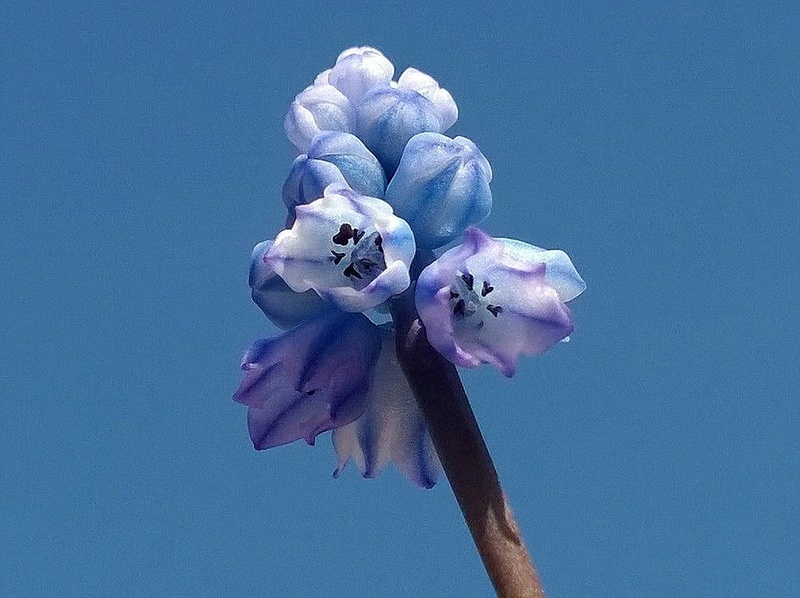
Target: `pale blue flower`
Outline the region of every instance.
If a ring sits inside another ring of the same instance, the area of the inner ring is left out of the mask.
[[[573,329],[572,315],[565,303],[582,292],[585,285],[565,253],[544,251],[517,241],[496,240],[477,229],[469,229],[463,244],[448,251],[422,271],[418,279],[415,294],[416,307],[424,324],[429,342],[445,357],[458,366],[475,367],[483,363],[495,365],[507,376],[513,375],[520,354],[539,354],[570,335]]]
[[[409,267],[416,251],[412,232],[407,223],[393,214],[391,206],[380,199],[360,195],[348,188],[332,186],[326,189],[322,198],[296,208],[296,219],[292,227],[279,233],[263,258],[264,262],[287,283],[294,292],[302,293],[311,289],[344,311],[362,312],[379,305],[392,296],[405,290],[410,284]]]
[[[450,138],[437,133],[421,133],[411,138],[405,148],[397,170],[386,191],[385,200],[391,204],[396,214],[407,221],[414,232],[417,247],[433,249],[448,243],[463,233],[465,229],[482,221],[491,212],[492,196],[489,188],[492,172],[488,161],[473,142],[463,137]]]

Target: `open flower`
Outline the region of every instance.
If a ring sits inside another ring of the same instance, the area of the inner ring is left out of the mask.
[[[374,325],[363,315],[334,311],[322,317],[313,318],[279,337],[256,341],[244,355],[242,365],[245,375],[233,399],[248,406],[248,425],[252,441],[257,449],[265,449],[304,438],[311,445],[318,434],[352,422],[363,413],[372,370],[380,352],[380,337]]]
[[[426,488],[432,488],[438,479],[439,462],[422,415],[396,357],[393,331],[381,329],[382,349],[376,365],[364,412],[359,418],[349,424],[334,430],[333,441],[339,460],[339,466],[333,475],[338,476],[348,460],[353,459],[364,477],[374,477],[391,461],[411,481]]]
[[[394,355],[392,331],[380,329],[362,315],[331,310],[308,320],[278,337],[256,341],[244,355],[241,366],[246,374],[233,398],[248,407],[248,428],[254,448],[262,450],[299,440],[314,444],[316,437],[323,432],[334,430],[333,441],[340,462],[334,474],[338,477],[350,457],[354,460],[364,477],[374,477],[391,462],[414,483],[430,489],[436,482],[439,468],[438,460],[422,416]]]
[[[477,229],[469,229],[463,244],[448,251],[422,271],[417,282],[415,302],[431,345],[454,364],[473,368],[483,363],[493,364],[507,376],[513,375],[519,354],[539,354],[569,335],[573,329],[571,313],[564,303],[581,293],[585,286],[566,254],[556,251],[546,251],[515,241],[496,240]]]
[[[360,195],[348,188],[331,186],[326,189],[322,198],[296,208],[296,219],[291,229],[280,232],[263,257],[264,262],[287,283],[293,291],[301,293],[312,289],[344,311],[364,311],[377,306],[390,297],[405,290],[410,284],[409,268],[415,253],[415,247],[413,235],[407,223],[393,214],[391,206],[379,199]]]

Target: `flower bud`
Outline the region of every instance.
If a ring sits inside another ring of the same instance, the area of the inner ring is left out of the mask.
[[[482,221],[491,211],[492,198],[489,186],[492,174],[488,161],[473,142],[463,137],[452,139],[437,133],[422,133],[415,136],[408,142],[397,170],[386,191],[386,201],[391,204],[397,215],[406,220],[413,230],[418,247],[433,249],[446,244],[463,233],[466,228]]]

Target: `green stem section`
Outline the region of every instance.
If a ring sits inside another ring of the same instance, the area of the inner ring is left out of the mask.
[[[423,414],[438,455],[489,576],[498,595],[504,597],[544,597],[543,588],[523,541],[511,508],[500,484],[497,473],[477,423],[456,368],[430,345],[414,304],[412,288],[392,301],[392,312],[396,328],[396,348],[398,358]]]

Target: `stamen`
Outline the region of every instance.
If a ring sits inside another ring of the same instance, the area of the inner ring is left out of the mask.
[[[461,275],[462,280],[464,281],[470,291],[473,290],[474,278],[472,274],[466,273]]]
[[[363,279],[362,275],[357,271],[353,262],[351,262],[345,269],[343,272],[343,275],[349,278],[354,277],[358,279]]]
[[[359,243],[359,242],[363,237],[365,233],[365,231],[356,228],[354,229],[353,230],[353,235],[354,245]]]
[[[335,265],[338,265],[344,257],[345,257],[346,253],[342,253],[331,250],[331,252],[333,256],[332,258]]]
[[[463,317],[465,314],[465,302],[463,299],[459,299],[457,303],[455,305],[453,309],[453,313],[456,315]]]
[[[346,246],[351,238],[353,238],[354,234],[354,230],[351,225],[347,223],[342,223],[339,228],[339,232],[332,237],[332,242],[338,245]]]
[[[459,293],[458,293],[451,289],[450,292],[450,298],[453,299],[459,297]]]
[[[491,312],[494,317],[497,317],[499,313],[501,313],[503,310],[501,306],[497,306],[489,304],[486,307],[489,312]]]
[[[481,292],[481,296],[484,297],[490,293],[494,290],[494,287],[490,286],[489,282],[487,281],[483,281],[483,286]]]

